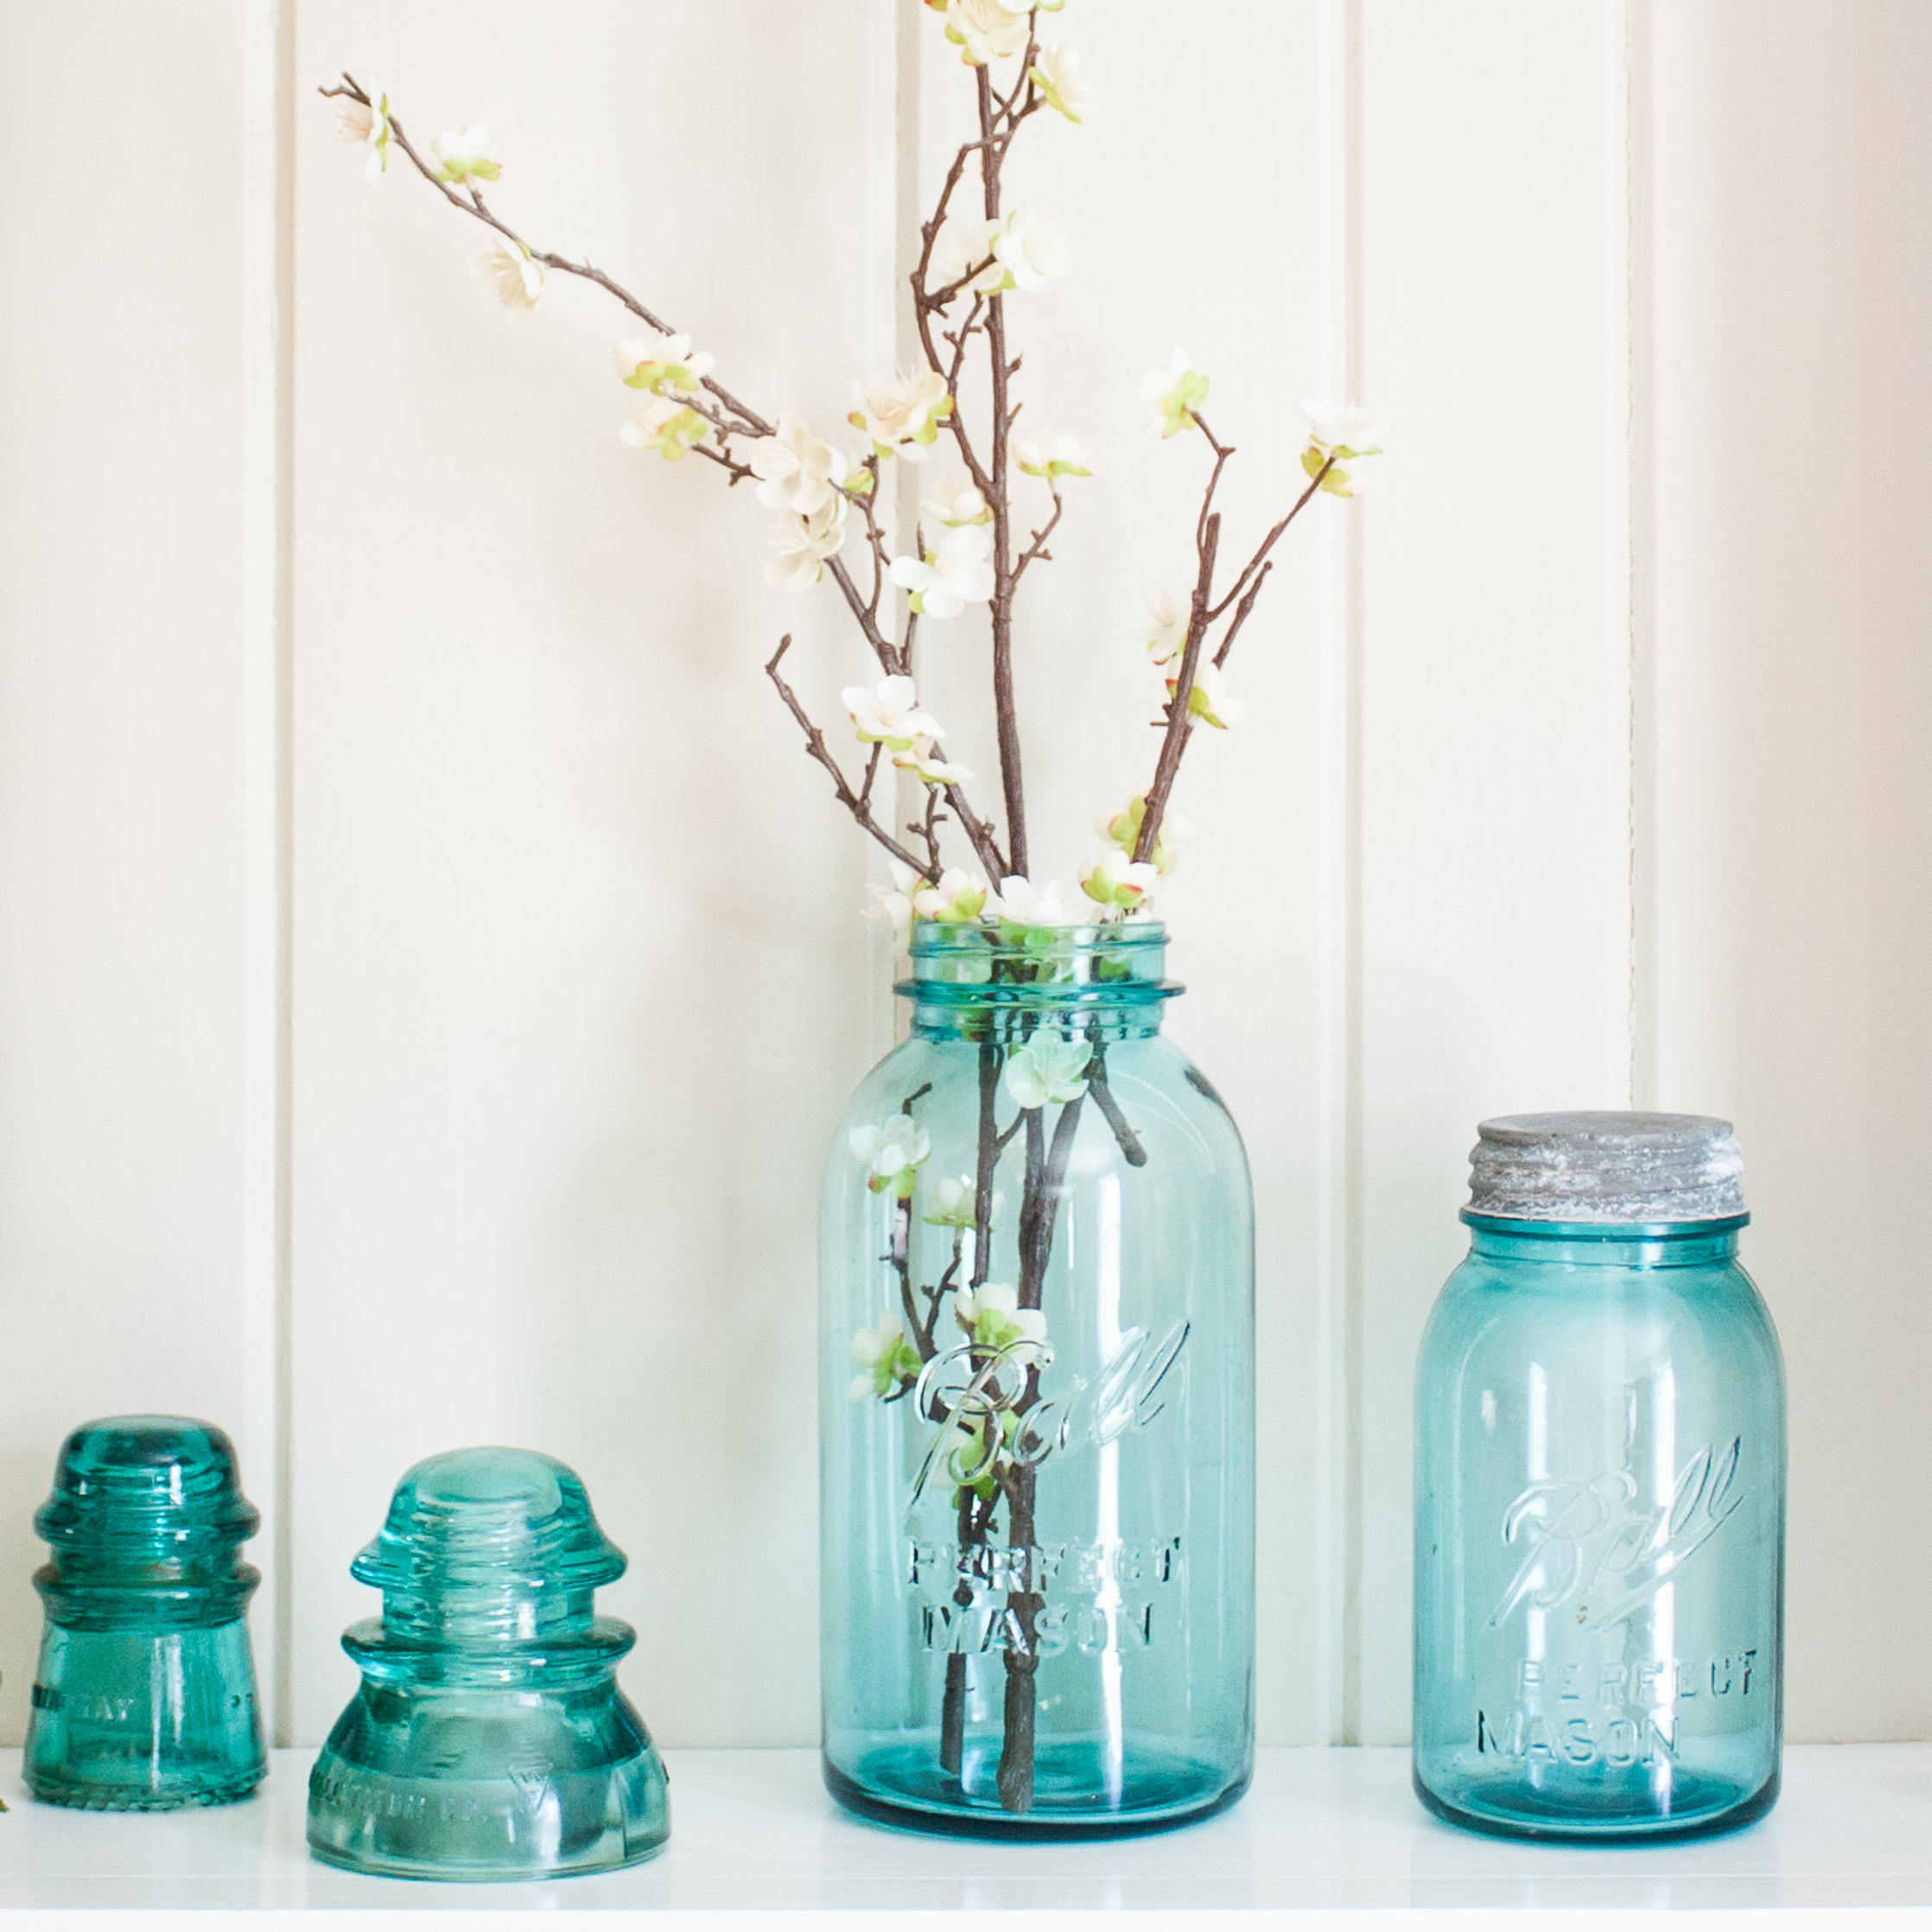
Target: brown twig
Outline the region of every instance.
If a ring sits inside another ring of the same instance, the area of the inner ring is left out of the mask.
[[[924,863],[874,819],[867,798],[854,791],[839,765],[826,747],[822,730],[813,723],[778,668],[792,641],[788,632],[765,668],[779,694],[805,735],[805,751],[831,776],[838,800],[851,813],[857,823],[889,853],[920,876],[936,883],[938,872]]]

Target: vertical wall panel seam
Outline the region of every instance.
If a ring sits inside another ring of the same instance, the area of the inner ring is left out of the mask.
[[[1322,525],[1318,895],[1315,914],[1319,995],[1316,1325],[1319,1340],[1316,1589],[1320,1650],[1316,1732],[1323,1742],[1350,1742],[1360,1732],[1360,1575],[1363,1559],[1361,1444],[1360,952],[1360,562],[1356,518],[1330,518]],[[1319,18],[1322,244],[1319,265],[1323,323],[1322,383],[1328,394],[1352,397],[1360,392],[1359,0],[1322,0]]]
[[[292,193],[290,0],[236,0],[241,25],[241,315],[242,592],[240,742],[243,897],[241,1242],[244,1478],[265,1514],[257,1555],[267,1581],[256,1620],[267,1731],[276,1743],[286,1741],[291,1662],[291,1516],[289,1500],[288,1236],[289,880],[289,638],[290,356],[289,337]]]
[[[1625,20],[1626,334],[1629,376],[1627,477],[1629,535],[1628,749],[1630,798],[1628,834],[1630,1101],[1632,1106],[1647,1109],[1662,1103],[1657,1090],[1655,865],[1656,766],[1653,410],[1655,366],[1652,311],[1652,103],[1650,88],[1651,0],[1627,0]]]
[[[294,1319],[292,1223],[293,1176],[294,817],[294,503],[296,22],[296,0],[278,0],[275,9],[276,167],[276,622],[277,898],[276,1194],[276,1411],[277,1420],[277,1486],[274,1502],[283,1527],[277,1541],[276,1671],[273,1708],[276,1743],[283,1748],[293,1742],[295,1496],[293,1452]]]
[[[1607,473],[1605,477],[1606,574],[1605,650],[1607,758],[1606,943],[1605,1084],[1610,1105],[1632,1106],[1636,1082],[1636,835],[1634,676],[1636,605],[1634,486],[1635,391],[1632,360],[1635,293],[1631,239],[1632,195],[1630,0],[1611,0],[1604,22],[1604,247]]]

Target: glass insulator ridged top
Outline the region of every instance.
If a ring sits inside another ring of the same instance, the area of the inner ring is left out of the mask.
[[[236,1451],[224,1431],[212,1424],[179,1416],[134,1415],[94,1420],[74,1430],[61,1446],[50,1496],[35,1516],[35,1531],[51,1548],[62,1573],[105,1584],[145,1585],[157,1581],[156,1566],[178,1575],[182,1566],[232,1568],[234,1550],[259,1528],[259,1513],[241,1492]]]
[[[482,1446],[429,1458],[409,1471],[396,1489],[384,1528],[351,1565],[354,1577],[384,1592],[384,1625],[391,1635],[518,1637],[543,1630],[588,1629],[593,1591],[624,1574],[627,1559],[601,1531],[581,1480],[566,1465],[536,1452]]]

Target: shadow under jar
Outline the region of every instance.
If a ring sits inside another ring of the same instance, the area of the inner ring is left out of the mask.
[[[1423,1803],[1449,1821],[1507,1836],[1601,1841],[1695,1835],[1749,1823],[1776,1802],[1781,1757],[1785,1434],[1783,1362],[1770,1318],[1736,1255],[1744,1213],[1740,1163],[1728,1123],[1695,1116],[1591,1113],[1516,1116],[1483,1123],[1472,1165],[1470,1254],[1441,1292],[1420,1352],[1416,1420],[1414,1783]]]
[[[825,1778],[833,1795],[862,1814],[922,1828],[1040,1838],[1156,1829],[1209,1814],[1238,1798],[1251,1776],[1254,1587],[1253,1212],[1249,1171],[1238,1132],[1214,1088],[1161,1033],[1165,931],[1153,923],[1071,930],[921,924],[912,936],[912,1032],[862,1083],[837,1134],[826,1172],[821,1214],[822,1563]]]

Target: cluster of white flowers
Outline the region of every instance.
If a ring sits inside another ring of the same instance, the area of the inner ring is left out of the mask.
[[[1048,438],[1041,442],[1014,437],[1010,446],[1014,462],[1021,472],[1052,482],[1063,476],[1090,477],[1093,447],[1068,434]]]
[[[978,486],[968,481],[929,486],[930,493],[921,499],[921,513],[949,529],[968,524],[985,524],[993,522],[993,512]]]
[[[1096,819],[1096,831],[1129,856],[1138,842],[1146,810],[1146,795],[1135,795],[1122,811]],[[1150,861],[1157,874],[1163,877],[1173,869],[1177,857],[1174,848],[1195,836],[1195,829],[1185,816],[1170,810],[1165,810]]]
[[[1196,426],[1192,412],[1206,400],[1210,388],[1208,378],[1194,368],[1186,349],[1177,346],[1167,370],[1150,372],[1143,380],[1140,397],[1151,412],[1146,432],[1150,437],[1167,438]]]
[[[936,1184],[924,1221],[929,1225],[968,1229],[976,1227],[976,1187],[974,1177],[969,1174],[956,1179],[943,1179]]]
[[[440,167],[435,172],[435,180],[454,186],[478,181],[496,181],[501,174],[498,144],[493,138],[488,122],[479,122],[462,130],[448,130],[438,136],[432,144],[432,152]]]
[[[841,695],[861,743],[880,743],[894,752],[909,752],[918,740],[943,739],[945,729],[929,714],[918,707],[914,680],[904,676],[887,676],[875,688],[848,687]]]
[[[1014,210],[1002,219],[972,220],[956,218],[948,221],[937,239],[927,270],[925,285],[933,292],[959,284],[973,294],[988,295],[1014,291],[1039,293],[1052,280],[1070,276],[1075,264],[1070,251],[1065,225],[1060,219],[1029,206]]]
[[[1323,491],[1347,499],[1360,496],[1368,486],[1369,474],[1356,467],[1363,459],[1381,454],[1382,440],[1388,431],[1388,419],[1377,417],[1358,404],[1330,404],[1305,399],[1300,406],[1311,422],[1310,440],[1301,456],[1304,471],[1312,478],[1320,475]]]
[[[890,567],[891,582],[909,592],[912,610],[938,621],[958,616],[968,602],[985,603],[991,599],[995,587],[991,536],[982,523],[963,523],[948,529],[935,548],[925,550],[919,557],[896,557]]]
[[[902,1199],[910,1198],[917,1184],[917,1169],[930,1157],[931,1145],[926,1131],[908,1113],[899,1112],[879,1126],[863,1126],[852,1131],[848,1140],[852,1155],[867,1167],[867,1184],[872,1192],[890,1192]]]
[[[1094,115],[1098,108],[1092,89],[1081,74],[1081,59],[1077,53],[1068,47],[1042,44],[1037,50],[1028,79],[1048,105],[1077,125]]]
[[[1062,1104],[1077,1099],[1084,1093],[1092,1051],[1084,1041],[1070,1041],[1055,1033],[1038,1033],[1009,1054],[1003,1078],[1007,1093],[1021,1109],[1031,1110],[1050,1104]]]
[[[505,306],[525,311],[534,309],[544,288],[544,269],[523,243],[505,238],[495,248],[475,258],[472,272],[492,284],[489,293]]]
[[[897,453],[913,464],[925,463],[930,446],[936,441],[939,424],[953,414],[954,403],[943,376],[930,369],[915,372],[901,372],[863,396],[861,408],[852,412],[848,422],[869,439],[874,453],[883,461]]]
[[[1127,852],[1115,849],[1101,856],[1081,876],[1082,891],[1101,908],[1103,918],[1117,919],[1142,910],[1160,876],[1158,869],[1150,862],[1134,862]]]
[[[1058,11],[1065,0],[925,0],[928,6],[944,16],[947,38],[962,48],[962,60],[971,66],[985,66],[1024,52],[1033,34],[1033,13]]]
[[[613,357],[620,380],[631,388],[666,396],[688,396],[698,393],[716,361],[709,353],[694,352],[691,337],[686,333],[669,336],[626,340],[613,345]]]
[[[1210,662],[1198,664],[1189,695],[1188,708],[1191,714],[1215,729],[1230,729],[1240,726],[1246,715],[1246,705],[1232,696],[1225,671]],[[1180,676],[1178,671],[1166,681],[1170,697],[1177,696]]]
[[[824,563],[842,550],[849,503],[845,486],[852,467],[845,451],[813,435],[802,419],[788,412],[781,416],[775,433],[750,442],[746,460],[758,483],[754,494],[760,504],[782,512],[772,540],[772,556],[766,567],[768,580],[790,590],[805,590],[822,578]]]
[[[1143,643],[1152,661],[1159,666],[1179,656],[1184,649],[1192,613],[1191,601],[1166,585],[1146,599],[1146,609],[1152,624],[1136,626],[1132,633],[1134,641]]]
[[[919,1354],[906,1338],[899,1315],[889,1309],[883,1312],[876,1327],[861,1327],[855,1335],[851,1346],[852,1359],[861,1370],[848,1386],[848,1395],[854,1402],[891,1396],[905,1385],[916,1380],[922,1367]]]
[[[937,755],[937,741],[944,736],[944,728],[918,704],[913,680],[903,676],[888,676],[874,688],[848,687],[842,694],[861,742],[881,744],[893,753],[894,766],[911,772],[930,785],[960,785],[970,782],[972,772],[963,766],[947,762]]]
[[[871,887],[872,903],[867,909],[868,916],[888,920],[903,944],[915,918],[937,924],[964,925],[977,923],[995,900],[985,876],[963,868],[946,868],[935,884],[925,883],[921,875],[899,860],[888,860],[893,880],[891,887]]]
[[[378,84],[370,83],[367,103],[345,98],[340,102],[338,138],[365,149],[365,181],[372,187],[378,184],[386,170],[391,135],[387,94]]]
[[[954,1297],[954,1315],[976,1347],[1006,1352],[1010,1358],[1023,1364],[1044,1364],[1052,1358],[1044,1312],[1019,1307],[1017,1291],[1009,1284],[988,1282],[975,1289],[958,1289]]]
[[[1024,876],[1011,875],[1001,880],[998,893],[988,906],[1002,925],[1025,931],[1055,931],[1088,924],[1089,915],[1065,895],[1058,880],[1037,887]]]

